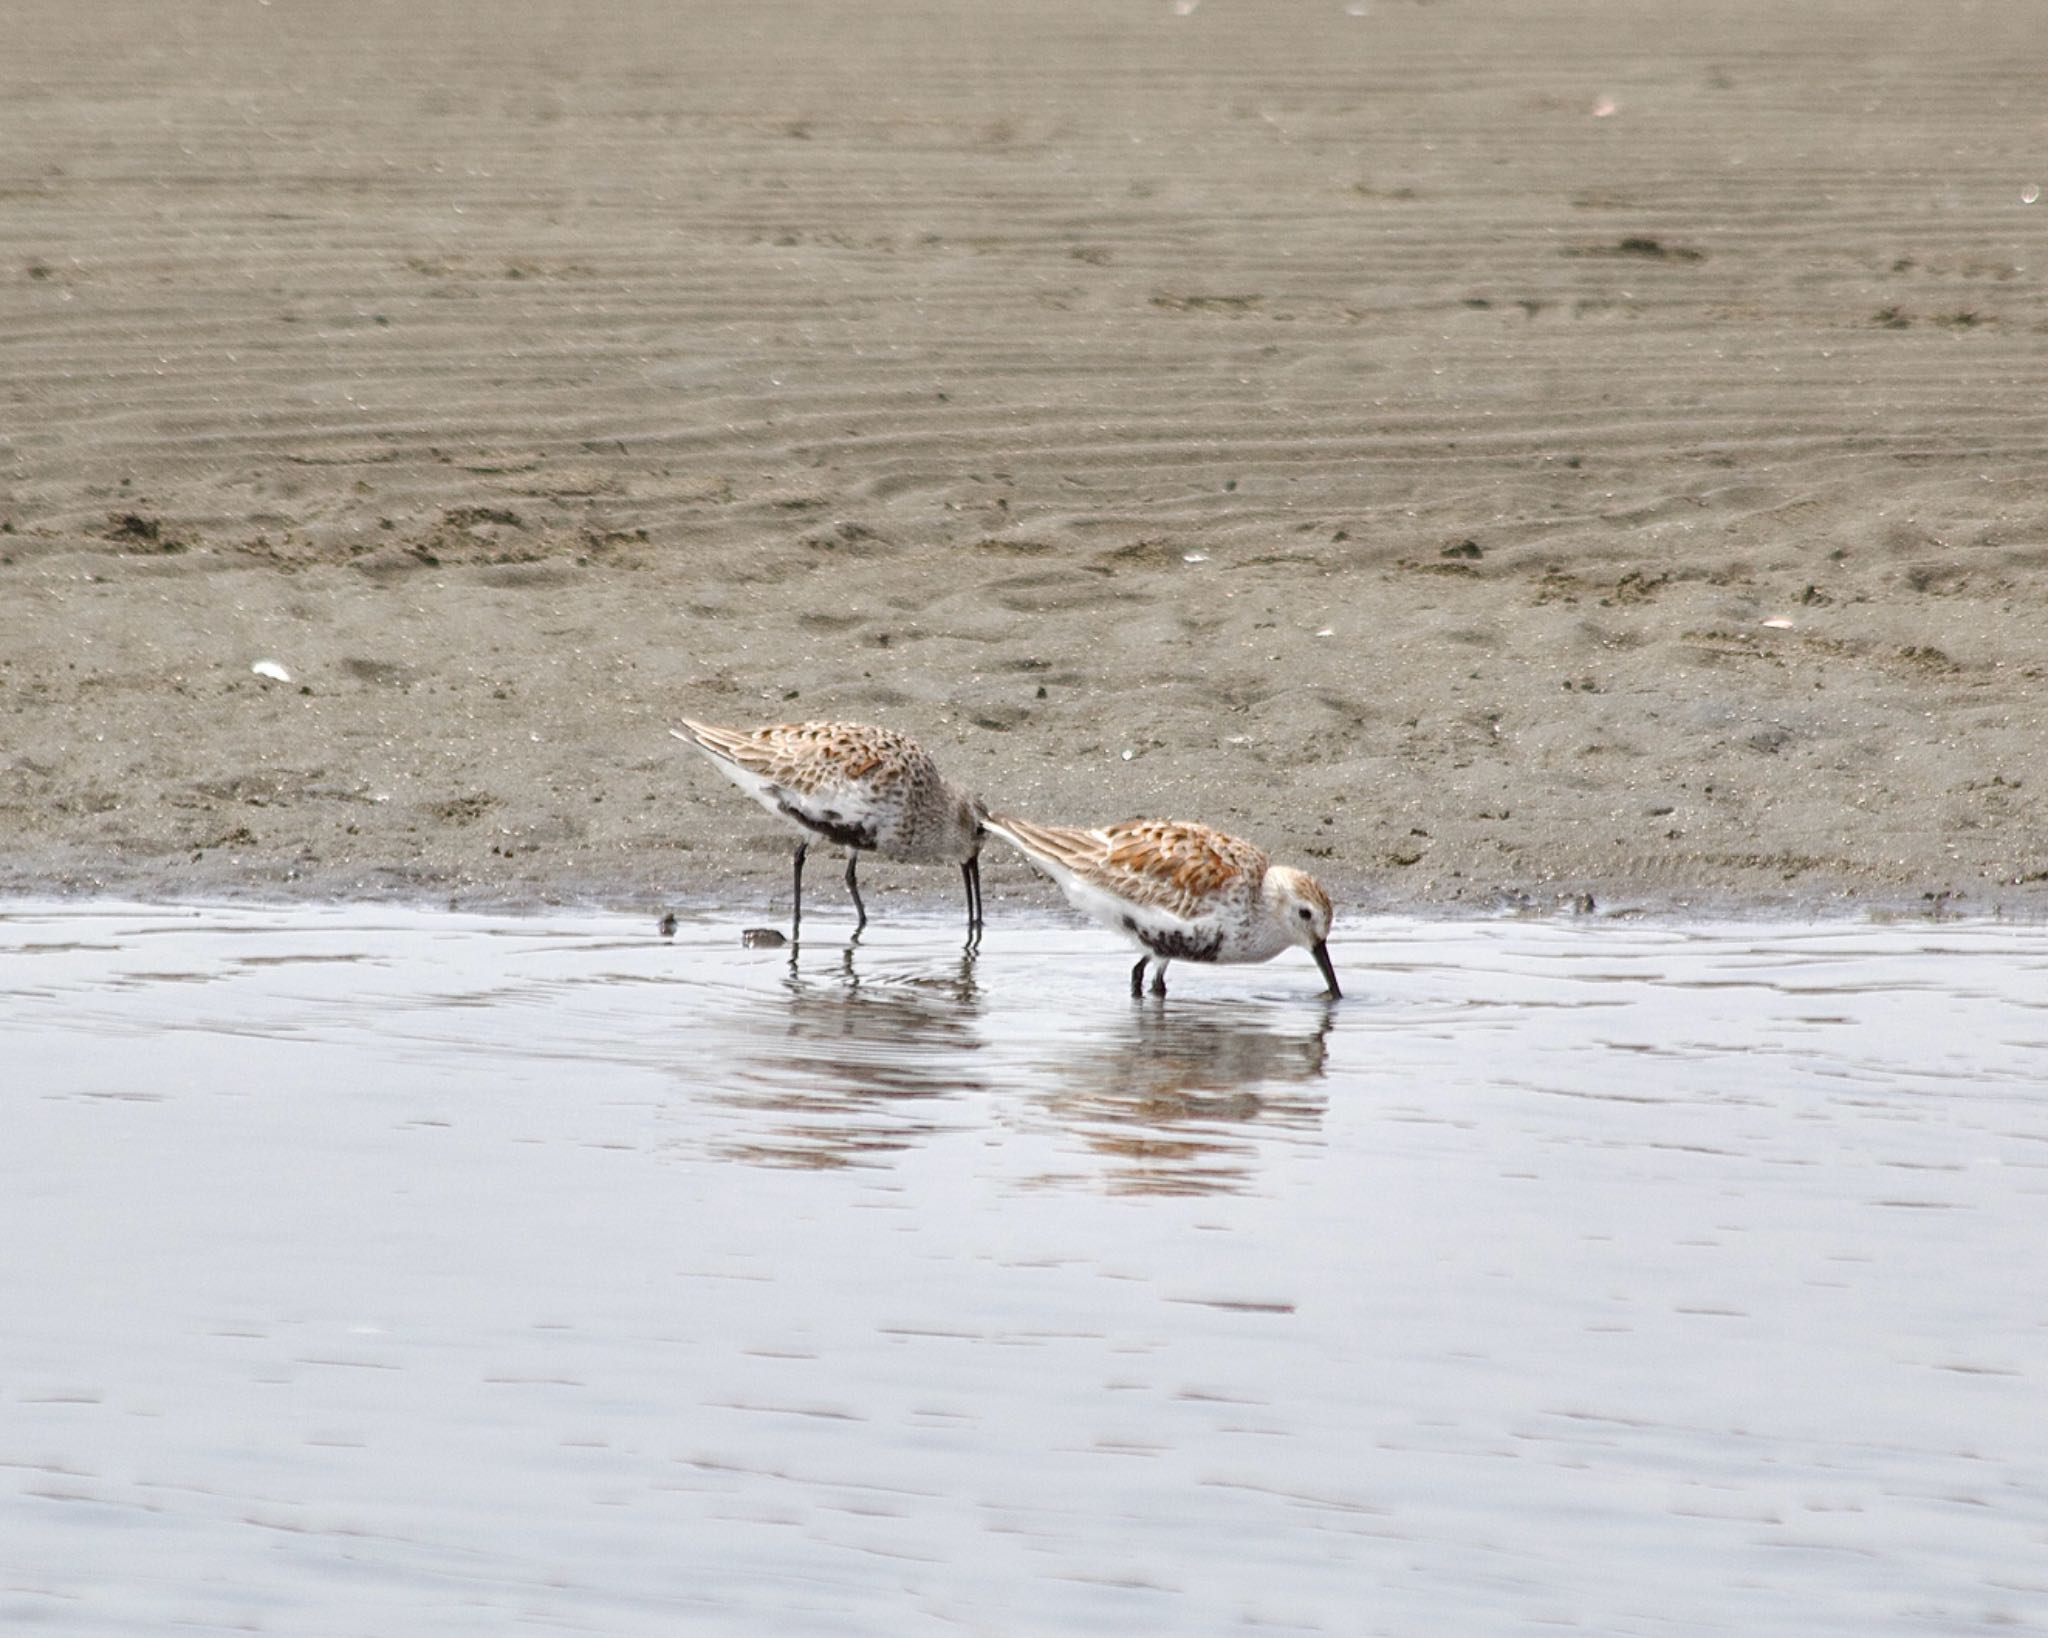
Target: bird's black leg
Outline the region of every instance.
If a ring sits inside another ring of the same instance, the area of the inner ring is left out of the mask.
[[[961,868],[966,891],[968,920],[967,928],[969,943],[977,942],[982,926],[982,908],[978,856],[964,862]]]
[[[809,842],[805,839],[799,841],[795,850],[791,941],[795,942],[800,927],[801,911],[801,888],[803,868]]]
[[[1150,990],[1153,995],[1162,997],[1167,994],[1164,976],[1168,963],[1166,959],[1160,959],[1154,971]]]
[[[1145,970],[1151,958],[1148,955],[1140,958],[1132,970],[1131,979],[1131,992],[1134,997],[1141,997],[1143,993],[1143,982]]]
[[[856,935],[864,929],[867,919],[864,906],[857,885],[856,872],[858,853],[855,849],[849,849],[845,881],[857,910]]]

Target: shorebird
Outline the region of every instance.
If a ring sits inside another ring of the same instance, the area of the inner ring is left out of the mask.
[[[1135,819],[1093,829],[1054,827],[985,812],[982,822],[1054,881],[1077,910],[1134,940],[1146,952],[1131,971],[1131,994],[1140,995],[1148,962],[1156,962],[1150,991],[1164,996],[1166,967],[1171,960],[1211,963],[1260,963],[1297,944],[1311,950],[1334,1000],[1342,995],[1326,946],[1332,919],[1332,903],[1319,883],[1302,871],[1272,864],[1256,845],[1198,823]]]
[[[701,750],[720,771],[763,806],[801,829],[794,857],[792,940],[801,922],[803,862],[813,837],[847,848],[846,884],[857,911],[856,935],[868,921],[855,876],[862,851],[909,863],[958,863],[966,889],[969,941],[977,940],[983,922],[978,857],[984,836],[975,799],[946,782],[927,753],[910,737],[884,728],[848,723],[801,723],[734,730],[685,719],[671,734]]]

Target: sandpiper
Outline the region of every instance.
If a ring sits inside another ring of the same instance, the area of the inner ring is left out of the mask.
[[[1164,996],[1166,967],[1171,960],[1211,963],[1260,963],[1297,944],[1310,949],[1334,999],[1342,996],[1326,945],[1332,921],[1332,904],[1321,885],[1302,871],[1272,864],[1258,846],[1204,825],[1174,820],[1135,819],[1092,829],[1047,826],[1005,815],[983,814],[985,828],[1011,844],[1059,886],[1076,909],[1132,939],[1146,952],[1131,971],[1131,993],[1141,995],[1147,962],[1156,962],[1150,991]]]
[[[983,921],[978,859],[984,836],[975,799],[944,781],[929,755],[908,735],[862,724],[813,722],[733,729],[687,720],[671,734],[701,750],[737,786],[804,832],[795,849],[792,939],[801,921],[803,865],[814,836],[847,848],[846,883],[857,911],[856,935],[868,921],[856,880],[857,859],[865,851],[909,863],[958,863],[966,887],[969,941],[977,940]]]

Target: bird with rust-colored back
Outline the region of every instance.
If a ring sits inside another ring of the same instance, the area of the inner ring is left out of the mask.
[[[1052,879],[1079,911],[1132,939],[1145,952],[1132,972],[1132,993],[1141,993],[1147,963],[1155,962],[1151,991],[1163,996],[1165,967],[1172,959],[1212,964],[1262,962],[1295,945],[1311,950],[1334,998],[1342,996],[1326,946],[1333,914],[1329,897],[1312,876],[1271,862],[1257,845],[1199,823],[1138,818],[1096,828],[1052,827],[1006,815],[986,814],[983,823]]]

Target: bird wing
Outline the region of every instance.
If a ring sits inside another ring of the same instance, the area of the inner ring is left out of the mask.
[[[696,745],[714,758],[776,785],[807,791],[826,781],[860,779],[875,769],[892,750],[886,731],[845,724],[818,723],[778,724],[751,729],[733,729],[682,719],[683,728],[670,730],[673,736]]]
[[[1084,883],[1136,906],[1184,919],[1197,918],[1205,905],[1242,878],[1255,885],[1263,877],[1267,858],[1257,846],[1198,823],[1167,820],[1134,819],[1092,829],[1046,826],[1008,816],[990,815],[986,825],[1036,862],[1066,871]]]
[[[695,746],[716,760],[746,767],[765,776],[768,772],[764,748],[757,740],[753,731],[728,728],[682,718],[682,727],[670,729],[672,736]]]

